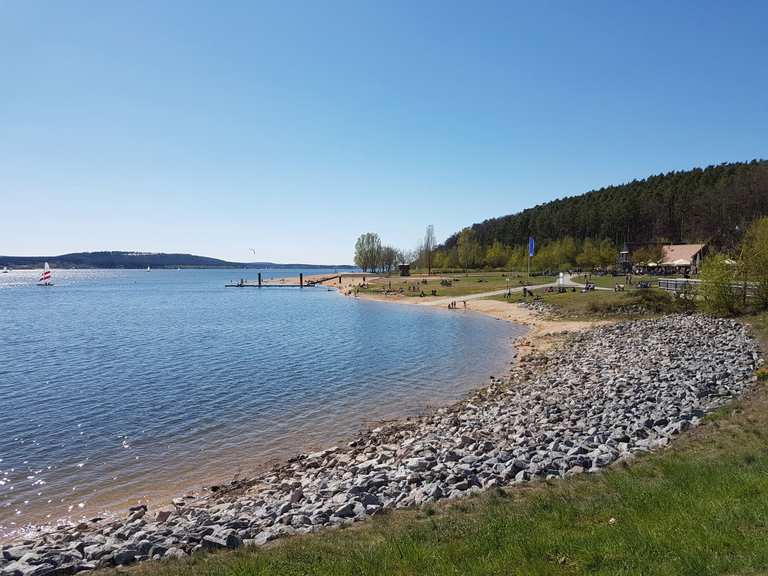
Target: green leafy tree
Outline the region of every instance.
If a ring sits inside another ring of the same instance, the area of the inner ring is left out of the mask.
[[[652,242],[663,238],[672,243],[692,243],[706,239],[709,244],[732,250],[736,248],[745,224],[768,214],[768,160],[743,163],[733,163],[655,175],[639,180],[545,203],[512,215],[489,219],[472,227],[479,243],[487,247],[498,241],[507,246],[525,245],[528,236],[534,236],[539,246],[560,238],[571,237],[578,241],[608,238],[614,244],[626,242]],[[458,236],[457,232],[446,240],[445,246],[457,246]]]
[[[494,268],[499,268],[504,267],[508,259],[508,250],[501,242],[495,241],[488,249],[485,256],[485,261],[487,267]]]
[[[458,257],[458,251],[457,246],[446,250],[445,267],[449,269],[459,269],[460,265]]]
[[[355,264],[365,272],[370,271],[374,271],[379,265],[381,261],[381,257],[382,247],[380,237],[375,233],[365,233],[360,236],[356,242],[355,247],[355,253],[354,260]]]
[[[475,237],[474,231],[470,228],[464,228],[459,236],[458,243],[458,255],[459,263],[465,271],[476,266],[478,263],[480,252],[480,246]]]
[[[593,240],[590,238],[586,238],[582,244],[581,252],[576,257],[576,263],[581,267],[585,269],[590,269],[597,265],[598,261],[598,251],[595,246]]]
[[[745,235],[742,247],[741,267],[743,265],[743,277],[747,280],[754,282],[756,286],[755,294],[758,305],[762,308],[768,308],[768,217],[763,217],[752,223]]]
[[[508,269],[520,271],[525,269],[527,265],[527,247],[521,246],[517,246],[510,249],[508,259],[506,265]]]
[[[428,225],[427,227],[422,245],[424,257],[424,264],[426,267],[429,275],[431,276],[433,264],[434,252],[436,245],[436,239],[433,225]]]
[[[737,267],[729,262],[726,256],[720,253],[715,253],[706,258],[702,266],[700,277],[701,281],[701,299],[702,309],[707,313],[719,316],[732,316],[738,314],[741,309],[741,299],[737,283]]]
[[[599,246],[599,264],[604,267],[612,266],[616,264],[618,256],[618,252],[614,244],[609,239],[604,239]]]
[[[661,244],[651,244],[653,245],[644,246],[634,251],[631,255],[633,264],[640,265],[645,265],[651,262],[658,264],[660,263],[663,257],[663,252]]]

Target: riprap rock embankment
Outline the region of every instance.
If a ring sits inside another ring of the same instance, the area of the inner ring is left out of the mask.
[[[0,571],[3,575],[57,574],[168,557],[182,557],[195,551],[261,544],[285,534],[308,532],[360,520],[386,509],[412,506],[541,478],[560,478],[599,470],[618,460],[665,446],[679,433],[698,424],[702,416],[740,394],[751,383],[760,360],[756,344],[738,322],[695,315],[613,324],[570,336],[561,347],[526,357],[505,380],[496,380],[469,399],[420,418],[370,430],[347,445],[297,457],[245,483],[238,483],[233,491],[152,515],[140,507],[123,520],[76,526],[3,549]]]

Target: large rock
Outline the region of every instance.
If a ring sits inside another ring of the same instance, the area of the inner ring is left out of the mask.
[[[749,387],[759,360],[755,343],[739,323],[693,315],[607,326],[570,336],[562,347],[527,356],[504,380],[494,380],[470,399],[406,422],[388,424],[358,436],[348,446],[296,457],[238,486],[240,495],[214,495],[202,500],[177,499],[174,514],[160,512],[152,523],[144,506],[135,507],[126,519],[95,523],[61,530],[43,540],[2,548],[1,576],[24,576],[55,568],[69,572],[125,564],[149,558],[178,558],[195,551],[261,545],[277,537],[350,524],[386,509],[416,505],[445,498],[460,498],[486,489],[542,478],[553,479],[600,471],[618,460],[629,461],[638,454],[665,447],[676,435],[699,424],[704,414],[723,405]]]

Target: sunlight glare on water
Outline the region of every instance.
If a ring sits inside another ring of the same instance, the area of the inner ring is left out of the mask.
[[[55,288],[36,288],[37,271],[21,271],[0,275],[0,534],[8,535],[27,524],[95,516],[139,502],[167,499],[200,486],[233,478],[271,460],[303,450],[330,445],[379,420],[418,414],[428,406],[446,403],[504,371],[512,357],[511,340],[522,333],[521,327],[473,314],[351,299],[321,288],[224,289],[224,284],[256,271],[231,270],[83,271],[54,271]],[[279,270],[272,275],[287,276],[298,272]]]

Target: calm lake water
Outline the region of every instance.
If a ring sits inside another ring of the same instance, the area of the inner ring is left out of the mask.
[[[54,271],[55,288],[35,287],[39,271],[0,273],[0,536],[8,537],[27,524],[93,517],[143,501],[159,501],[247,472],[271,460],[305,450],[334,444],[374,421],[417,414],[429,406],[447,403],[505,371],[512,357],[511,340],[524,331],[518,326],[469,313],[355,300],[321,288],[224,289],[224,283],[257,272],[237,270]],[[298,270],[265,271],[265,277],[298,275]]]

